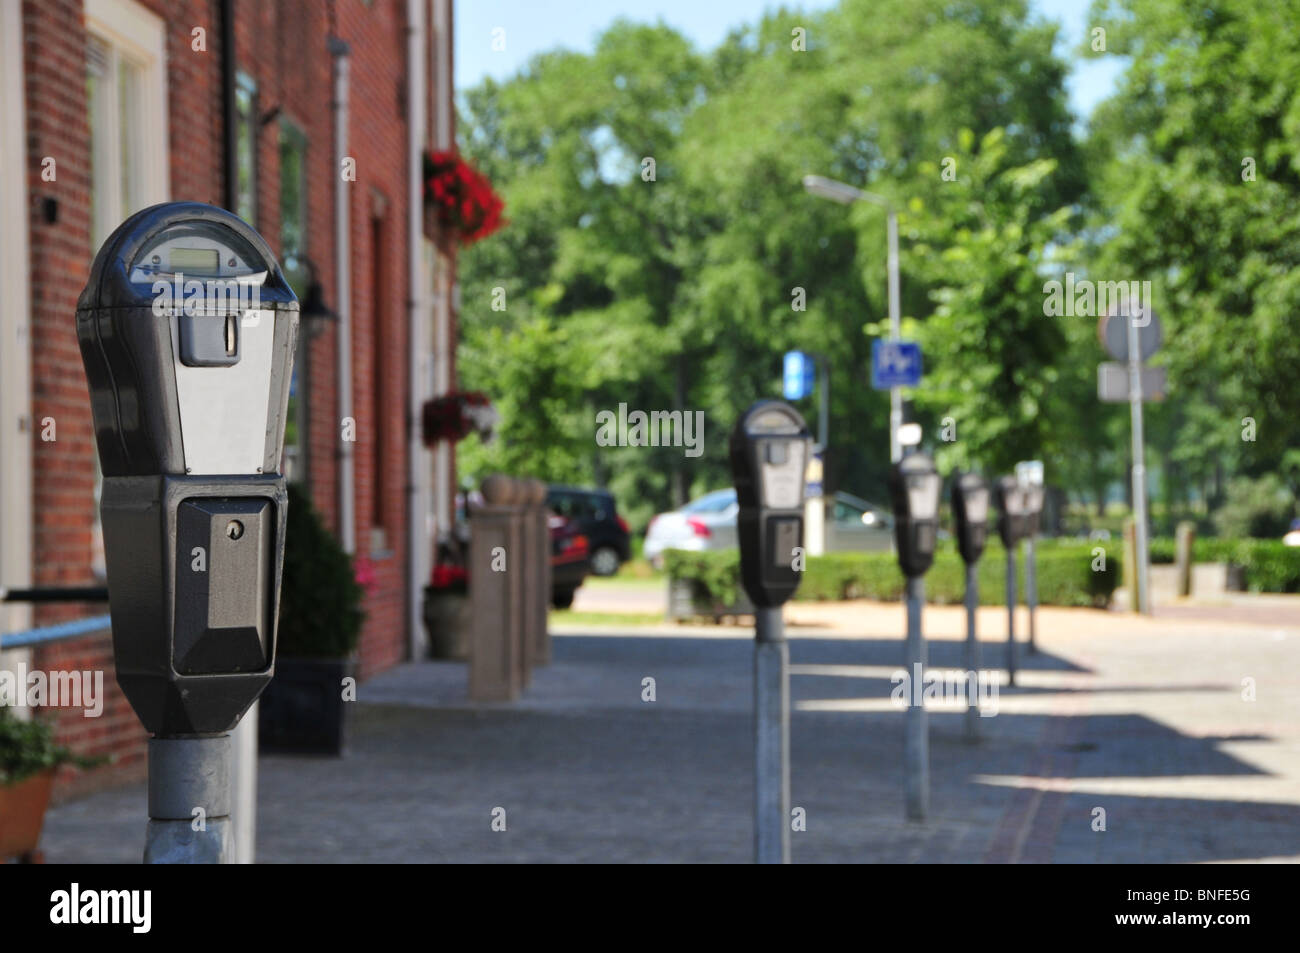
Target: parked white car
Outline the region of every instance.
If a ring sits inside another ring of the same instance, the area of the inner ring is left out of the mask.
[[[737,502],[734,488],[713,491],[677,510],[656,515],[648,525],[643,554],[656,567],[661,566],[663,550],[710,551],[734,548],[737,544]],[[893,519],[888,509],[870,503],[848,493],[838,492],[827,502],[826,547],[827,552],[846,551],[890,551],[893,546]]]

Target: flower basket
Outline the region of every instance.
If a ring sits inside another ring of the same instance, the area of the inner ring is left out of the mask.
[[[450,238],[465,247],[494,233],[505,223],[502,215],[504,204],[487,179],[453,151],[438,151],[424,154],[424,173],[425,233],[435,238]]]
[[[498,416],[487,397],[479,392],[462,392],[445,395],[426,402],[422,410],[422,436],[424,445],[431,448],[442,441],[455,443],[472,433],[477,433],[485,440],[491,439]]]

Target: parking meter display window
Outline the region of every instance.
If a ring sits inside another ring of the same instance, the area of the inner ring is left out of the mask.
[[[177,572],[173,664],[175,671],[186,675],[228,672],[259,672],[269,665],[275,528],[274,505],[267,499],[192,499],[181,502],[177,512]]]
[[[189,222],[170,226],[151,238],[135,256],[130,265],[130,281],[152,286],[157,279],[173,279],[179,276],[197,279],[229,279],[251,284],[259,284],[267,277],[268,265],[250,244],[229,229],[215,224],[199,222]]]

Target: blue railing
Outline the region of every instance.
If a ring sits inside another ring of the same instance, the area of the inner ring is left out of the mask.
[[[36,646],[92,634],[110,629],[110,616],[106,614],[78,620],[0,634],[0,649],[12,649]]]

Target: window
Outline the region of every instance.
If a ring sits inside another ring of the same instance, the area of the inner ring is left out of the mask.
[[[306,264],[307,254],[306,191],[306,137],[300,128],[290,120],[282,118],[279,127],[280,188],[279,193],[281,227],[280,236],[280,262],[285,277],[301,301],[305,299],[310,277]],[[310,481],[307,416],[309,381],[310,375],[307,366],[310,344],[308,327],[300,327],[298,353],[295,360],[286,420],[284,451],[284,471],[286,478],[306,485]]]
[[[164,42],[162,21],[131,0],[87,0],[86,85],[91,140],[92,240],[94,251],[129,214],[168,199],[168,166]]]
[[[236,214],[250,224],[257,225],[257,133],[259,126],[257,104],[257,89],[255,81],[245,73],[239,72],[236,78],[235,100],[236,118],[236,155],[237,167]]]
[[[305,294],[308,279],[305,261],[307,256],[306,239],[306,158],[307,140],[301,129],[290,120],[282,119],[280,123],[279,151],[280,169],[281,264],[286,278],[301,299]]]
[[[87,34],[86,63],[87,110],[91,137],[89,164],[91,175],[92,254],[112,232],[129,214],[169,199],[168,120],[165,80],[165,39],[163,21],[133,0],[85,0]],[[95,524],[92,531],[93,568],[97,576],[104,576],[102,529],[98,520],[102,475],[95,454]]]

